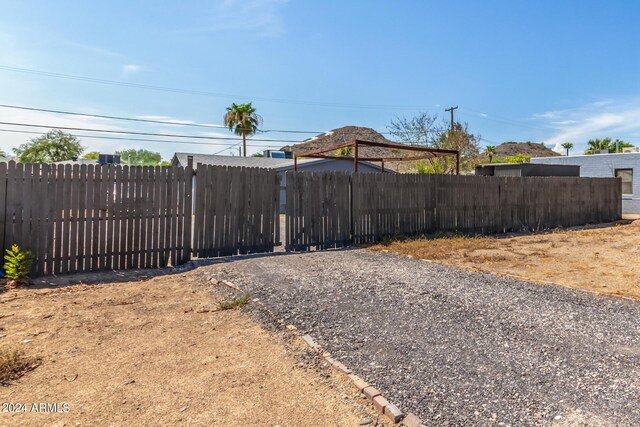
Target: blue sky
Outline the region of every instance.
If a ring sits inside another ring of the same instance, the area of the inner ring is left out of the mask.
[[[383,131],[394,116],[410,116],[422,110],[446,116],[443,108],[458,104],[457,117],[484,138],[482,145],[493,145],[507,140],[544,142],[551,146],[570,140],[580,152],[589,138],[609,136],[640,144],[640,33],[637,29],[640,11],[638,2],[559,1],[329,1],[274,0],[163,2],[0,1],[0,104],[221,125],[226,105],[253,100],[264,120],[263,128],[323,131],[346,125],[366,126]],[[0,108],[0,121],[76,127],[197,135],[229,136],[224,129],[202,129],[177,126],[141,124]],[[166,159],[175,151],[232,153],[228,141],[216,141],[214,146],[81,138],[87,149],[105,152],[138,146],[161,152]],[[14,71],[18,68],[120,82],[120,86]],[[7,151],[35,135],[0,132],[0,149]],[[130,83],[208,92],[204,94],[188,94],[124,86]],[[299,140],[311,135],[269,132],[254,138]],[[251,152],[284,143],[251,143]],[[21,127],[0,125],[0,129],[38,131]]]

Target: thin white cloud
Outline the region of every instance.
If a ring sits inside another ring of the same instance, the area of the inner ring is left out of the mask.
[[[215,11],[208,19],[208,24],[201,28],[195,29],[198,31],[251,31],[261,37],[278,37],[284,33],[284,22],[281,12],[281,7],[289,1],[287,0],[226,0],[219,4]]]
[[[83,51],[96,55],[108,57],[113,58],[121,58],[124,56],[121,54],[113,51],[97,46],[81,43],[68,41],[70,42],[65,42],[69,47],[76,48]]]
[[[555,146],[554,151],[563,152],[561,144],[567,142],[573,142],[576,151],[583,151],[589,139],[608,137],[624,139],[640,135],[640,99],[632,99],[624,101],[604,100],[571,109],[542,112],[534,115],[533,119],[554,128],[555,132],[544,142]]]
[[[126,64],[122,66],[122,71],[124,75],[128,75],[136,73],[141,71],[142,69],[143,68],[139,65],[133,64]]]

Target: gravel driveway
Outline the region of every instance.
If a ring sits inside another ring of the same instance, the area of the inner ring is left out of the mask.
[[[640,426],[640,303],[621,299],[605,299],[581,292],[548,285],[538,285],[384,253],[356,249],[249,258],[207,266],[214,277],[232,281],[266,303],[276,315],[314,337],[337,358],[379,389],[406,412],[414,412],[430,425],[597,425]]]

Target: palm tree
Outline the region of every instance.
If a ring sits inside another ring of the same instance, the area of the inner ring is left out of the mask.
[[[489,157],[489,163],[492,163],[493,159],[493,157],[496,153],[496,147],[491,145],[487,145],[489,146],[486,146],[486,151]]]
[[[594,154],[596,151],[603,150],[609,151],[612,142],[611,138],[605,138],[601,139],[597,138],[588,141],[588,147],[584,154]]]
[[[567,142],[562,144],[561,143],[561,147],[565,149],[566,151],[566,155],[569,156],[569,150],[573,148],[573,144],[571,142]]]
[[[262,123],[262,119],[256,112],[256,110],[251,103],[241,104],[232,103],[232,105],[226,109],[226,113],[224,117],[224,124],[237,135],[242,136],[243,142],[243,156],[247,157],[246,141],[246,137],[254,134],[258,131],[258,126]]]

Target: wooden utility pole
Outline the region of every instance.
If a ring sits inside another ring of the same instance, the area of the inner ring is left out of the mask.
[[[454,130],[454,110],[458,109],[458,106],[454,106],[456,107],[451,107],[447,109],[445,109],[445,112],[450,112],[451,117],[450,120],[450,129],[452,134]]]

